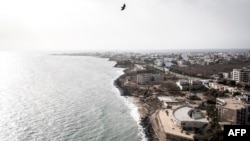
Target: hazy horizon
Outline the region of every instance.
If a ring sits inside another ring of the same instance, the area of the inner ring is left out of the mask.
[[[69,51],[73,50],[88,51],[117,50],[164,50],[203,49],[250,49],[250,0],[153,0],[109,0],[105,1],[97,0],[87,0],[83,1],[77,0],[50,0],[38,1],[26,0],[20,1],[16,0],[0,1],[0,50],[29,51]],[[121,7],[124,2],[128,6],[121,12]]]
[[[131,49],[125,50],[121,50],[117,49],[119,50],[0,50],[0,53],[18,53],[25,54],[34,53],[34,54],[38,53],[47,54],[52,54],[77,53],[105,53],[109,52],[118,53],[181,53],[200,52],[225,52],[238,53],[236,52],[243,53],[248,53],[250,50],[250,49],[153,49],[135,50]]]

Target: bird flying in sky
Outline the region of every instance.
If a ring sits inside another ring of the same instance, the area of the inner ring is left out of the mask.
[[[124,10],[126,6],[125,4],[125,2],[121,8],[122,12]]]

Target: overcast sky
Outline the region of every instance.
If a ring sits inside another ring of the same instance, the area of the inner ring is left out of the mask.
[[[133,49],[140,50],[171,49],[198,49],[207,48],[211,49],[224,48],[230,49],[245,48],[250,48],[250,0],[38,0],[2,0],[0,3],[0,50],[129,50]],[[122,11],[120,9],[123,3],[127,4],[126,10]]]

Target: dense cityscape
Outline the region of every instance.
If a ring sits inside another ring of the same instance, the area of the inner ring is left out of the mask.
[[[121,95],[127,97],[133,97],[138,108],[141,118],[141,124],[144,128],[144,132],[149,140],[157,141],[174,140],[190,141],[197,140],[206,140],[210,141],[215,140],[223,140],[223,129],[224,125],[250,125],[250,102],[249,98],[250,94],[250,51],[243,52],[200,52],[178,53],[137,53],[127,52],[123,53],[111,52],[94,53],[64,54],[65,55],[80,55],[95,56],[103,58],[109,58],[109,60],[117,62],[115,67],[125,68],[124,74],[115,81],[115,85],[121,90]]]

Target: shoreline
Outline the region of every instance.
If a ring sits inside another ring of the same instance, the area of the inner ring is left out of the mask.
[[[137,127],[139,132],[139,135],[142,140],[143,141],[159,141],[159,140],[153,128],[153,124],[151,120],[152,109],[148,106],[151,105],[152,107],[152,105],[146,102],[142,99],[135,95],[132,95],[126,88],[122,87],[122,82],[119,81],[124,81],[124,79],[123,77],[127,75],[127,72],[126,72],[129,68],[128,66],[124,65],[118,65],[118,64],[117,60],[112,60],[111,58],[107,57],[102,57],[94,56],[100,58],[105,58],[109,60],[107,61],[111,61],[115,62],[115,65],[113,67],[122,69],[118,75],[112,80],[113,86],[119,91],[119,95],[120,97],[125,99],[123,99],[126,105],[131,110],[130,115],[137,123]],[[136,118],[135,114],[131,114],[133,113],[135,109],[133,108],[136,108],[136,112],[138,119]],[[132,105],[133,107],[130,106]]]
[[[128,108],[130,112],[129,112],[131,117],[134,119],[137,125],[138,133],[138,135],[141,140],[142,141],[149,141],[147,137],[146,136],[143,126],[141,124],[141,115],[139,111],[139,107],[136,105],[134,101],[135,101],[134,97],[121,97],[124,103]]]
[[[116,76],[113,80],[113,84],[118,91],[119,96],[121,97],[127,107],[129,108],[130,112],[130,116],[136,121],[138,130],[139,131],[139,135],[142,140],[143,141],[151,141],[146,136],[144,127],[142,125],[142,121],[141,119],[147,115],[148,111],[143,107],[141,102],[139,98],[132,96],[130,96],[124,95],[124,89],[118,84],[117,83],[119,78],[127,73],[125,73],[126,68],[120,68],[123,69],[119,71],[119,75]],[[116,68],[118,68],[117,66]]]
[[[119,90],[120,94],[122,97],[127,99],[127,102],[131,102],[129,103],[132,104],[136,107],[137,115],[138,113],[139,117],[138,121],[136,121],[138,125],[139,131],[139,133],[141,129],[143,133],[140,133],[143,141],[144,141],[144,138],[147,141],[159,141],[154,139],[156,134],[151,132],[153,131],[150,120],[149,111],[146,107],[146,104],[141,101],[140,98],[136,97],[137,96],[132,96],[127,90],[122,87],[119,80],[122,76],[126,75],[126,72],[125,72],[127,68],[123,70],[123,74],[122,74],[115,79],[113,83],[115,87]],[[132,108],[131,109],[132,111]]]

